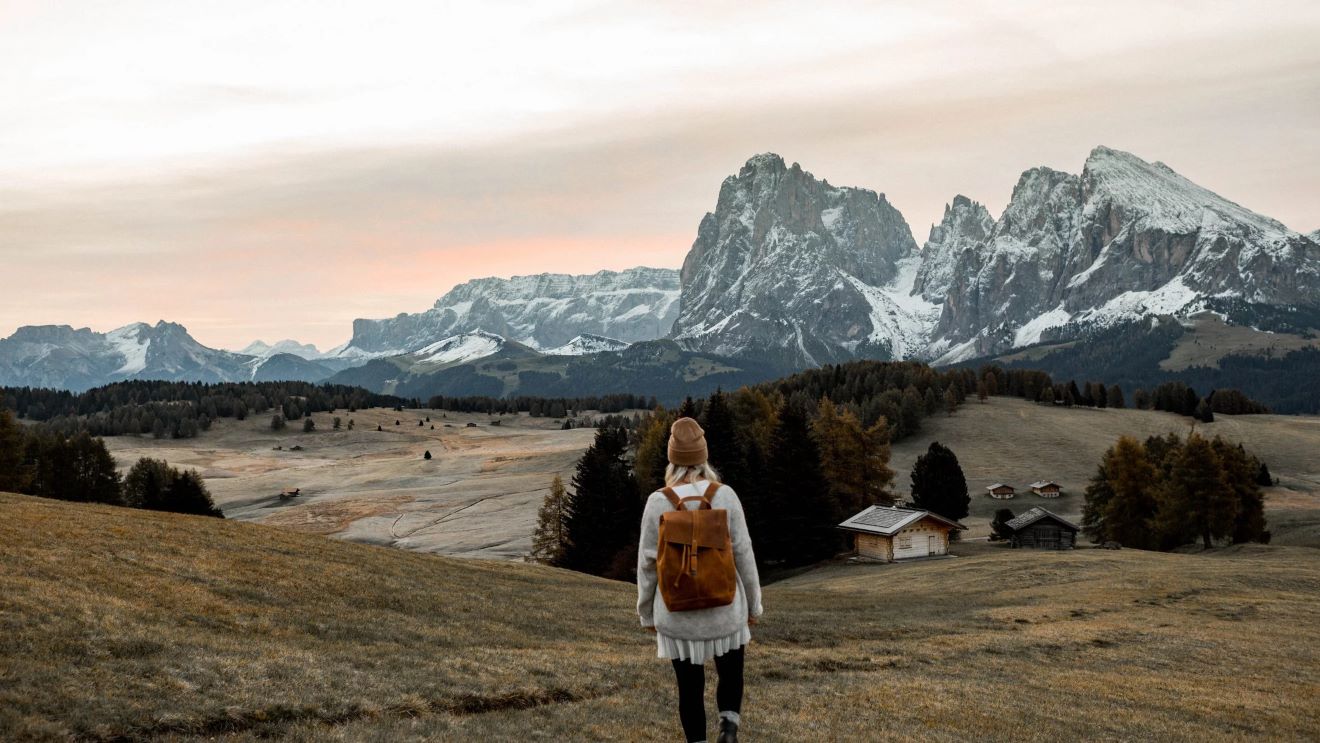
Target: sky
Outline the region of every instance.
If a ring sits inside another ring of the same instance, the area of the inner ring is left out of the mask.
[[[326,348],[348,340],[353,319],[422,311],[454,285],[474,277],[680,265],[723,180],[756,153],[773,151],[830,182],[879,190],[904,214],[919,244],[955,194],[966,194],[999,215],[1021,171],[1041,165],[1079,173],[1090,150],[1100,143],[1162,162],[1213,191],[1306,233],[1320,226],[1320,4],[1312,1],[906,2],[369,2],[0,0],[0,337],[22,325],[63,324],[103,331],[135,321],[179,321],[206,345],[237,349],[256,339],[294,338]]]

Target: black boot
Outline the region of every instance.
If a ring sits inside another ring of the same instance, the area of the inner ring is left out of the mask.
[[[726,718],[721,718],[719,725],[720,732],[718,737],[716,743],[737,743],[738,738],[737,734],[738,728],[738,724]]]

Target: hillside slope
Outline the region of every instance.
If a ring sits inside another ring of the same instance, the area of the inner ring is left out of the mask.
[[[0,740],[279,737],[295,740],[672,740],[677,730],[669,669],[634,622],[632,586],[530,565],[462,561],[357,545],[253,525],[0,495]],[[1320,679],[1320,550],[1253,546],[1204,556],[1098,551],[1046,554],[963,545],[972,556],[897,566],[835,566],[768,587],[766,619],[749,654],[745,736],[759,740],[1054,740],[1078,736],[1108,739],[1233,741],[1248,737],[1302,741],[1320,726],[1313,701]]]
[[[995,510],[1004,506],[1018,512],[1039,504],[1068,518],[1080,517],[1085,486],[1096,470],[1104,451],[1123,434],[1143,438],[1171,433],[1186,437],[1195,420],[1170,413],[1129,409],[1064,408],[1030,403],[1014,398],[992,397],[986,404],[971,399],[952,416],[938,415],[925,419],[921,432],[894,445],[890,465],[897,473],[894,488],[905,496],[909,491],[911,466],[934,440],[950,447],[958,457],[972,494],[970,525],[972,536],[984,536]],[[1196,423],[1196,430],[1206,436],[1220,435],[1239,443],[1265,460],[1280,484],[1266,490],[1267,517],[1277,543],[1320,546],[1320,461],[1314,454],[1320,447],[1320,418],[1309,416],[1254,415],[1220,416],[1211,424]],[[1047,501],[1024,491],[1030,482],[1048,478],[1063,484],[1064,496]],[[1019,489],[1016,499],[1004,501],[990,499],[984,487],[999,481]]]

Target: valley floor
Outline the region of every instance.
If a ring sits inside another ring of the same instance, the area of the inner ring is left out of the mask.
[[[636,626],[633,586],[534,565],[463,560],[355,544],[260,525],[0,495],[0,740],[246,740],[278,736],[293,740],[674,740],[678,737],[670,668],[654,658],[654,642]],[[1050,554],[968,545],[968,556],[898,565],[835,565],[771,585],[765,592],[766,615],[749,650],[744,738],[769,741],[978,740],[1304,741],[1320,735],[1320,549],[1253,545],[1194,555],[1092,550]]]
[[[196,439],[158,440],[142,437],[111,437],[104,440],[125,470],[141,455],[166,459],[171,465],[198,469],[227,517],[361,542],[450,555],[517,560],[529,551],[537,510],[555,473],[570,481],[575,462],[594,437],[593,429],[561,430],[555,419],[506,416],[494,427],[488,415],[373,409],[335,415],[355,421],[355,430],[332,431],[332,415],[316,414],[317,431],[303,434],[299,420],[280,433],[269,430],[269,415],[254,415],[245,421],[221,420]],[[960,459],[973,497],[967,539],[984,538],[996,508],[1006,507],[1018,512],[1039,504],[1069,518],[1080,518],[1083,491],[1105,450],[1123,433],[1143,437],[1171,432],[1187,435],[1192,419],[1155,411],[1049,407],[998,396],[984,404],[971,399],[952,416],[941,414],[925,419],[921,432],[893,446],[894,490],[904,497],[910,486],[908,475],[917,456],[935,439],[951,447]],[[1267,461],[1281,485],[1267,489],[1267,512],[1275,544],[1320,546],[1320,435],[1320,417],[1270,416],[1222,416],[1196,430],[1241,442]],[[1026,492],[1026,485],[1038,479],[1055,479],[1064,486],[1064,497],[1049,501]],[[1019,497],[1005,501],[988,498],[984,486],[1001,481],[1019,487]],[[301,487],[300,497],[282,502],[280,490]]]
[[[142,456],[166,459],[172,466],[198,469],[227,518],[261,523],[361,542],[443,554],[503,559],[520,558],[530,550],[537,511],[556,473],[570,479],[576,460],[594,438],[594,429],[559,430],[562,420],[418,410],[371,409],[315,415],[316,431],[304,434],[301,421],[290,421],[285,431],[270,431],[270,414],[255,415],[242,422],[223,418],[196,439],[158,440],[142,437],[111,437],[104,440],[124,470]],[[334,416],[356,423],[353,431],[332,429]],[[299,487],[299,497],[282,501],[281,490]]]

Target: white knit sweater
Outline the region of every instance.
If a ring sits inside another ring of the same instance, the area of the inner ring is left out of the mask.
[[[746,631],[749,616],[758,618],[762,613],[760,584],[751,541],[741,503],[733,489],[723,484],[711,500],[712,508],[727,510],[736,570],[738,578],[734,600],[730,605],[690,611],[669,612],[657,590],[656,565],[660,514],[674,509],[662,492],[657,491],[648,498],[642,518],[637,573],[638,597],[637,609],[642,627],[654,627],[660,635],[679,640],[720,640]],[[673,488],[680,497],[703,495],[709,483],[703,480]],[[684,505],[694,509],[700,505],[696,500]]]

